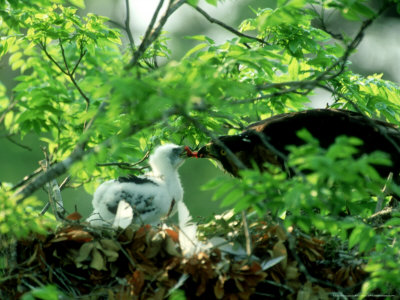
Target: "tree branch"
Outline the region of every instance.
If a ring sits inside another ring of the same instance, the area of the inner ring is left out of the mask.
[[[75,72],[81,61],[83,57],[86,53],[87,52],[83,50],[83,46],[81,46],[80,55],[80,56],[72,71],[73,72],[70,72],[61,39],[59,39],[59,44],[61,49],[61,53],[63,58],[64,66],[65,64],[65,69],[48,53],[46,44],[43,42],[40,43],[40,45],[45,54],[49,59],[50,61],[54,63],[61,72],[69,77],[71,81],[80,94],[84,99],[86,103],[86,112],[88,109],[90,104],[90,100],[81,89],[78,84],[75,80],[74,76]]]
[[[73,72],[70,72],[63,45],[61,39],[59,39],[59,43],[61,50],[61,52],[66,70],[67,70],[65,74],[69,77],[71,81],[80,94],[84,99],[86,103],[86,112],[89,108],[90,104],[90,100],[84,93],[79,86],[75,80],[74,75],[74,73],[78,65],[82,58],[82,49],[81,51],[81,55],[79,59],[78,58],[78,62],[76,65],[73,70]],[[85,52],[83,52],[83,56],[84,55]]]
[[[85,50],[83,46],[83,42],[82,40],[80,47],[80,55],[77,62],[76,63],[71,73],[71,76],[73,76],[79,65],[82,59],[86,54],[87,53],[86,48]]]
[[[132,59],[129,64],[124,69],[130,69],[135,66],[140,58],[147,49],[159,36],[163,27],[168,19],[175,11],[177,9],[187,1],[185,0],[170,0],[168,7],[156,26],[154,27],[155,22],[158,16],[160,10],[163,4],[164,0],[160,0],[160,1],[149,25],[147,29],[144,37],[139,47],[135,52]]]
[[[212,17],[204,11],[204,10],[197,6],[192,6],[192,7],[207,19],[210,23],[214,23],[225,29],[230,32],[237,36],[253,40],[265,45],[269,45],[269,43],[262,39],[255,37],[247,35],[222,22]]]
[[[129,1],[131,0],[125,0],[126,12],[125,24],[125,28],[124,28],[127,34],[130,44],[132,52],[134,53],[134,47],[135,49],[134,41],[132,33],[130,29],[130,8]]]

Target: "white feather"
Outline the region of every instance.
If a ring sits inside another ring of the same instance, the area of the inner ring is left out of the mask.
[[[197,238],[197,225],[192,222],[192,218],[184,202],[182,201],[177,204],[179,223],[179,241],[182,252],[183,255],[187,257],[191,256],[196,253],[196,252],[201,246]]]
[[[126,229],[132,222],[133,218],[133,210],[129,203],[127,203],[127,202],[123,200],[119,202],[117,212],[113,223],[113,227],[117,229],[118,228]]]

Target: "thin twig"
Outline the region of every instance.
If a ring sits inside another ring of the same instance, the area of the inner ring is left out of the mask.
[[[16,141],[12,139],[12,136],[11,138],[12,135],[7,135],[6,138],[7,140],[16,145],[26,150],[31,151],[32,151],[32,148],[28,146],[24,145],[23,144]]]
[[[70,72],[67,60],[65,54],[65,53],[61,38],[60,40],[59,38],[59,43],[61,50],[61,52],[66,70],[66,73],[65,73],[70,79],[73,84],[80,94],[84,99],[86,103],[86,111],[88,111],[90,104],[90,99],[87,97],[78,84],[75,79],[73,73]],[[80,61],[83,56],[77,60],[79,63]],[[74,70],[76,69],[78,65],[77,64],[74,68]],[[83,52],[83,55],[84,55],[85,52]]]
[[[269,45],[269,43],[262,39],[256,37],[250,36],[241,32],[226,24],[212,17],[202,9],[200,7],[196,6],[192,6],[192,7],[207,19],[210,23],[214,23],[216,24],[237,36],[253,40],[265,45]]]
[[[67,176],[62,182],[59,187],[60,190],[63,190],[67,185],[70,181],[71,180],[71,176]]]
[[[50,61],[54,63],[63,74],[68,75],[68,74],[58,63],[48,52],[47,49],[47,45],[43,42],[41,42],[40,45],[45,54],[49,59]]]
[[[138,168],[136,166],[140,164],[147,159],[148,159],[149,156],[151,151],[151,147],[140,160],[134,163],[120,162],[99,163],[98,163],[95,165],[100,167],[109,166],[116,166],[122,169],[136,170],[140,171],[148,167],[144,167]]]
[[[52,207],[53,213],[58,221],[59,221],[64,218],[65,212],[65,211],[60,189],[56,180],[52,179],[46,184],[47,186],[47,191],[48,193],[50,206]],[[40,161],[40,164],[44,172],[49,168],[50,164],[50,156],[47,148],[44,147],[43,150],[45,156],[44,160]],[[46,211],[42,210],[43,214]]]
[[[75,76],[74,75],[78,67],[81,62],[82,58],[86,55],[87,51],[88,50],[84,49],[83,45],[83,41],[82,40],[80,47],[80,55],[71,73],[71,76]]]

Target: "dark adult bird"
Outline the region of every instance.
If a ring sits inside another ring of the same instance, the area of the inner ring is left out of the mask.
[[[287,145],[301,145],[306,143],[296,135],[298,131],[305,128],[318,140],[322,148],[328,148],[338,136],[345,135],[351,137],[356,137],[364,142],[358,147],[359,153],[370,153],[377,150],[388,153],[392,162],[392,166],[375,166],[382,176],[387,176],[390,172],[394,172],[394,179],[400,173],[400,133],[395,125],[367,117],[357,112],[335,109],[311,109],[305,111],[281,114],[272,117],[249,125],[241,134],[223,136],[219,137],[217,143],[212,142],[204,146],[196,153],[192,155],[201,158],[212,158],[221,164],[223,169],[237,177],[240,167],[227,152],[228,148],[233,153],[244,167],[251,169],[254,163],[263,172],[265,162],[284,167],[288,152]]]

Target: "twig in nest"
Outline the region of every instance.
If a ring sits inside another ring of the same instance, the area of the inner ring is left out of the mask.
[[[60,189],[56,180],[52,178],[47,184],[47,188],[49,199],[50,207],[51,207],[56,218],[59,221],[64,217],[65,211],[62,198],[61,195]],[[44,156],[45,154],[45,159],[39,162],[44,172],[46,172],[50,164],[50,159],[48,151],[46,148],[43,148]],[[46,213],[45,209],[43,209],[41,213]]]

